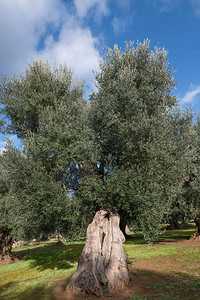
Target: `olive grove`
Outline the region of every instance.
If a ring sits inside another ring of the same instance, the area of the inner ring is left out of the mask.
[[[153,242],[160,232],[159,226],[160,222],[178,219],[182,216],[194,217],[197,225],[197,236],[199,236],[199,150],[200,122],[194,123],[193,112],[189,109],[182,111],[174,94],[175,87],[174,72],[167,59],[167,51],[155,47],[152,51],[148,40],[135,46],[132,42],[126,44],[125,51],[116,46],[112,49],[106,49],[105,55],[100,63],[100,70],[95,76],[97,89],[90,97],[89,102],[83,99],[84,84],[75,80],[71,71],[65,66],[53,67],[47,62],[35,60],[28,66],[25,74],[11,78],[3,77],[0,92],[1,113],[5,120],[1,122],[1,131],[8,134],[16,134],[21,141],[21,149],[17,149],[8,141],[6,149],[0,157],[0,194],[0,254],[3,261],[3,233],[7,232],[10,257],[11,233],[18,239],[44,238],[53,233],[58,232],[68,237],[84,235],[88,224],[86,245],[79,260],[78,270],[72,277],[67,289],[77,293],[90,292],[102,295],[103,287],[107,284],[111,293],[114,286],[121,288],[129,282],[127,259],[122,247],[124,240],[125,225],[133,225],[143,231],[146,242]],[[107,249],[115,248],[117,252],[106,252],[104,243]],[[119,264],[118,271],[113,267]],[[90,244],[95,238],[97,243]],[[126,275],[120,276],[120,272]]]

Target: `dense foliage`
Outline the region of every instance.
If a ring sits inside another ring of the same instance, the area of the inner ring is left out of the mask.
[[[91,162],[95,153],[93,147],[91,134],[86,120],[87,104],[82,98],[83,84],[72,80],[72,73],[65,67],[51,67],[48,63],[40,61],[33,61],[26,71],[26,75],[19,78],[4,79],[1,88],[1,102],[3,106],[2,113],[8,117],[6,132],[16,133],[22,142],[22,150],[16,149],[9,143],[1,158],[1,165],[8,177],[9,190],[6,195],[17,219],[10,213],[9,223],[14,227],[17,235],[26,236],[26,238],[39,237],[57,231],[68,231],[67,215],[71,218],[71,211],[74,207],[73,198],[80,185],[82,171],[78,166],[90,157]],[[6,210],[1,208],[4,216]]]
[[[93,127],[95,131],[96,142],[100,150],[100,165],[105,180],[104,189],[105,198],[111,210],[114,206],[119,212],[125,223],[136,223],[144,232],[146,239],[150,240],[154,239],[158,232],[159,223],[171,214],[174,206],[174,199],[180,198],[180,182],[191,173],[191,154],[194,149],[196,138],[193,127],[192,115],[189,110],[181,114],[177,101],[172,92],[176,85],[173,76],[173,70],[168,66],[166,50],[160,49],[150,50],[149,42],[145,41],[134,48],[132,44],[127,44],[125,51],[121,51],[115,46],[113,50],[108,49],[107,54],[100,65],[101,71],[96,77],[98,90],[96,94],[92,96],[91,107],[91,118]]]
[[[67,234],[82,234],[96,211],[102,208],[119,212],[122,224],[133,224],[142,230],[147,241],[152,241],[158,235],[160,222],[176,217],[189,216],[199,208],[199,177],[198,173],[200,122],[194,125],[192,112],[188,110],[181,112],[173,92],[176,85],[173,75],[173,71],[167,60],[167,52],[163,49],[150,49],[149,41],[136,44],[128,43],[124,52],[116,46],[112,49],[107,49],[104,57],[100,64],[100,72],[96,74],[97,91],[91,95],[89,103],[83,99],[83,83],[74,80],[72,72],[64,66],[53,67],[47,62],[36,60],[29,65],[24,75],[8,78],[4,77],[0,89],[0,100],[2,107],[2,115],[6,117],[1,127],[3,132],[15,134],[22,140],[22,150],[15,149],[9,142],[5,151],[1,156],[1,187],[1,216],[0,225],[15,229],[16,237],[41,237],[57,231]]]

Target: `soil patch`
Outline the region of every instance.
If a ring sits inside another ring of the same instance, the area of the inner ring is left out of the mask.
[[[160,299],[158,300],[165,299],[199,300],[200,290],[200,261],[190,259],[188,260],[181,259],[178,249],[176,254],[165,257],[159,257],[148,259],[139,259],[130,261],[129,268],[130,276],[131,280],[128,287],[127,287],[119,294],[110,296],[105,294],[104,297],[99,298],[92,295],[75,296],[71,294],[66,295],[65,291],[60,289],[56,295],[56,299],[65,300],[80,300],[111,299],[115,300],[130,299]],[[191,240],[183,240],[179,241],[171,241],[170,245],[174,245],[179,247],[187,253],[187,250],[191,252],[191,247],[200,247],[200,242]],[[161,242],[154,247],[157,248],[162,248],[169,244],[169,242]]]
[[[16,263],[20,261],[20,258],[18,257],[13,257],[12,259],[8,258],[9,259],[5,259],[2,261],[0,261],[0,266],[6,265],[9,264]]]

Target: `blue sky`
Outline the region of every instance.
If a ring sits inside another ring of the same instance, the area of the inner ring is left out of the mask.
[[[178,84],[175,92],[183,108],[189,104],[196,112],[200,111],[200,0],[0,0],[0,73],[9,76],[22,73],[31,59],[36,57],[46,59],[53,63],[61,64],[65,63],[74,69],[75,75],[80,78],[84,78],[86,82],[87,96],[94,88],[93,70],[98,70],[98,61],[101,57],[105,46],[111,47],[115,44],[124,49],[124,41],[142,41],[147,38],[151,40],[151,47],[158,46],[163,47],[169,51],[168,59],[176,72],[174,77]],[[1,134],[0,139],[0,150],[4,147],[5,143]],[[11,137],[17,145],[16,137]]]

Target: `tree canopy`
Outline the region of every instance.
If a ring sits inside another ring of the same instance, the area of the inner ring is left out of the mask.
[[[2,113],[6,115],[8,119],[6,126],[6,132],[11,133],[15,133],[21,138],[22,146],[22,150],[15,149],[10,143],[1,157],[2,168],[7,172],[10,188],[9,192],[11,197],[9,201],[12,205],[12,196],[17,202],[18,206],[14,205],[15,212],[21,221],[19,228],[25,229],[28,237],[37,237],[44,233],[51,233],[63,226],[66,232],[67,221],[66,218],[69,207],[73,201],[73,195],[80,184],[81,171],[78,165],[86,159],[91,152],[90,160],[96,154],[91,143],[91,133],[86,121],[87,105],[82,96],[83,87],[82,82],[73,81],[71,71],[68,71],[66,67],[51,67],[47,62],[39,61],[34,61],[28,67],[26,74],[18,78],[4,79],[1,88],[1,102],[3,105]]]
[[[0,89],[1,114],[5,116],[4,132],[15,134],[21,139],[22,149],[15,149],[10,143],[1,157],[1,226],[6,223],[9,228],[15,226],[17,233],[28,237],[36,237],[57,231],[80,233],[84,230],[97,210],[102,209],[118,212],[121,218],[121,224],[133,224],[142,230],[147,241],[152,241],[158,235],[160,222],[172,216],[178,208],[179,213],[187,214],[199,206],[198,193],[199,122],[195,125],[193,119],[193,113],[189,110],[181,112],[176,98],[173,93],[176,86],[173,69],[169,66],[166,50],[157,48],[151,49],[148,40],[134,46],[133,42],[127,43],[124,52],[114,45],[114,49],[106,49],[105,55],[100,64],[100,71],[95,74],[97,89],[91,96],[89,101],[83,100],[83,83],[73,79],[72,71],[65,66],[52,66],[47,62],[35,60],[29,65],[24,75],[8,78],[4,77]]]

